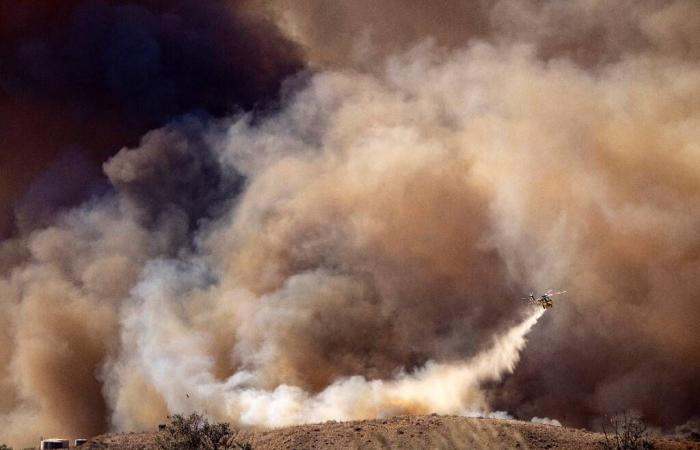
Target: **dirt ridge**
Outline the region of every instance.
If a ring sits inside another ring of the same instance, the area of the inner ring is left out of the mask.
[[[458,416],[427,415],[423,416],[400,416],[384,419],[299,425],[269,430],[243,429],[237,431],[236,440],[240,443],[249,443],[254,450],[311,449],[535,449],[601,449],[600,443],[605,439],[602,434],[580,429],[513,420],[477,418],[469,418]],[[101,435],[93,438],[80,449],[86,450],[155,450],[156,432],[139,432]],[[700,442],[663,437],[653,437],[654,450],[700,450]]]

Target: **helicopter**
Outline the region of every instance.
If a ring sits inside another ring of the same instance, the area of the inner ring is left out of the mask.
[[[562,291],[554,292],[550,289],[544,293],[539,297],[535,297],[532,292],[528,297],[523,298],[523,300],[526,300],[533,304],[541,306],[545,310],[549,308],[553,307],[553,302],[551,297],[562,294],[566,293],[568,291]]]

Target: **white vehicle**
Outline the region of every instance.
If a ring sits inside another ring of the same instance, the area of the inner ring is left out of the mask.
[[[81,438],[77,438],[79,439],[75,439],[74,443],[75,447],[78,447],[86,443],[87,441],[87,439]]]
[[[68,449],[70,445],[70,441],[66,439],[42,439],[41,442],[40,449],[43,450],[64,449]]]

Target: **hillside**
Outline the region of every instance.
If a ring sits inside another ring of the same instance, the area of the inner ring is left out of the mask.
[[[389,448],[408,449],[599,449],[604,435],[584,430],[511,420],[487,419],[431,415],[427,416],[401,416],[388,419],[346,422],[328,422],[321,424],[302,425],[263,431],[245,430],[238,431],[237,442],[251,444],[253,449],[277,450],[290,449],[381,449]],[[83,448],[87,450],[149,450],[154,448],[155,432],[101,435],[93,438]],[[685,441],[667,438],[655,438],[654,449],[700,450],[700,442]]]

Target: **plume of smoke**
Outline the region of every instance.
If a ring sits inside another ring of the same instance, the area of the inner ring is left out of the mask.
[[[570,285],[575,298],[536,335],[538,345],[524,356],[530,367],[510,378],[492,396],[497,407],[528,417],[548,412],[578,423],[615,405],[635,406],[660,423],[683,419],[695,409],[695,345],[690,336],[692,262],[671,249],[691,248],[694,218],[676,213],[697,188],[696,177],[682,167],[694,166],[693,152],[679,150],[691,142],[697,65],[683,60],[657,66],[646,55],[620,62],[595,76],[563,61],[544,65],[528,47],[504,48],[480,45],[437,61],[432,47],[419,48],[391,64],[384,79],[354,74],[319,74],[282,114],[255,126],[244,119],[233,124],[220,157],[250,178],[246,190],[227,219],[211,229],[201,244],[219,281],[214,289],[197,292],[196,325],[199,352],[210,355],[208,376],[227,380],[239,373],[254,374],[244,381],[265,392],[287,384],[317,394],[339,379],[356,373],[370,380],[390,379],[398,366],[412,371],[431,360],[460,360],[482,348],[513,314],[512,300],[524,286]],[[642,397],[626,386],[666,382],[657,376],[659,366],[677,382],[672,410],[661,407],[656,396]],[[232,350],[225,363],[203,324],[216,320],[207,310],[230,320],[219,333]],[[640,126],[665,111],[675,111],[676,98],[689,99],[664,131]],[[664,274],[671,270],[689,274],[680,285]],[[629,96],[650,103],[644,108],[629,108]],[[572,415],[570,401],[590,406]],[[675,365],[667,352],[674,351],[685,364]],[[676,148],[676,156],[669,160],[663,148]],[[674,305],[662,293],[674,292]],[[592,354],[585,351],[593,345],[602,351]]]
[[[695,221],[666,208],[696,189],[695,177],[681,167],[692,163],[692,152],[654,168],[675,164],[672,177],[656,173],[643,158],[666,158],[647,144],[653,140],[659,148],[677,148],[693,136],[685,124],[697,114],[693,107],[676,116],[676,133],[647,136],[631,132],[679,95],[693,99],[695,63],[655,65],[645,56],[612,65],[604,74],[593,75],[563,61],[544,65],[528,47],[478,46],[436,61],[433,47],[421,47],[391,63],[385,78],[352,74],[319,74],[282,114],[255,126],[243,119],[232,125],[220,159],[250,177],[245,191],[228,218],[212,228],[201,242],[218,282],[185,301],[197,323],[181,322],[192,329],[199,368],[180,372],[206,374],[208,386],[216,386],[216,378],[278,395],[280,411],[289,398],[275,390],[281,386],[298,386],[288,394],[322,393],[337,380],[357,373],[369,380],[392,379],[398,366],[411,372],[431,360],[461,360],[484,346],[513,314],[512,300],[524,286],[571,285],[576,298],[545,327],[556,341],[539,334],[539,345],[525,355],[534,373],[515,373],[490,399],[499,407],[530,418],[540,411],[564,416],[575,424],[615,405],[636,406],[663,424],[693,412],[694,364],[675,365],[666,357],[670,347],[690,362],[697,349],[685,330],[693,328],[685,314],[663,317],[675,311],[694,311],[686,280],[676,295],[676,306],[667,304],[650,320],[640,319],[666,298],[654,293],[675,288],[645,258],[664,255],[664,249],[693,247],[685,228]],[[641,397],[629,386],[660,381],[652,367],[665,367],[679,384],[672,410],[661,408],[656,397]],[[641,90],[655,91],[647,109],[631,109],[625,99]],[[657,287],[639,291],[651,281],[636,274],[635,264],[658,272]],[[687,260],[668,255],[667,264],[682,271],[690,270]],[[221,318],[228,319],[214,338],[204,327]],[[658,83],[660,73],[682,74],[676,84]],[[188,408],[188,400],[169,396],[170,409]],[[591,407],[575,415],[568,410],[572,400]],[[231,355],[214,348],[220,336],[230,345]],[[610,256],[630,238],[636,246]],[[640,249],[636,232],[643,234],[649,253]],[[612,324],[601,330],[600,313]],[[590,341],[603,352],[590,355]],[[650,179],[638,180],[640,168]]]
[[[108,428],[129,429],[153,426],[167,413],[199,409],[223,419],[266,424],[411,411],[505,410],[517,417],[557,417],[569,424],[584,424],[602,411],[636,409],[656,425],[678,424],[697,414],[700,397],[700,343],[695,337],[699,283],[699,178],[700,68],[695,51],[694,3],[681,1],[641,7],[633,22],[648,40],[639,49],[617,39],[619,52],[585,64],[564,50],[545,55],[537,34],[517,46],[510,37],[451,51],[424,43],[367,72],[339,70],[315,74],[286,100],[283,110],[267,117],[237,116],[209,126],[185,120],[149,133],[137,148],[123,150],[104,166],[113,190],[53,219],[49,225],[0,244],[0,356],[5,363],[0,368],[0,440],[20,443],[40,434],[92,434]],[[571,294],[530,333],[517,370],[509,378],[528,328],[514,303],[524,292],[562,286]],[[541,26],[556,36],[552,17],[568,16],[554,6],[522,10],[514,3],[500,2],[499,18],[517,17],[513,32],[524,36]],[[452,388],[464,396],[443,401]]]
[[[488,348],[465,362],[437,363],[430,361],[410,373],[401,370],[388,380],[369,380],[359,375],[340,378],[316,393],[310,393],[297,386],[282,384],[268,390],[260,387],[259,374],[241,369],[225,380],[217,380],[213,373],[213,365],[202,330],[198,333],[184,331],[184,319],[172,305],[172,299],[198,285],[207,278],[200,265],[183,268],[179,263],[159,262],[146,271],[153,276],[136,288],[134,301],[126,311],[124,346],[138,349],[132,360],[118,371],[118,377],[132,378],[135,372],[156,385],[171,412],[205,407],[209,414],[247,425],[279,426],[330,420],[356,420],[406,413],[430,413],[483,415],[490,409],[481,387],[484,382],[501,380],[502,375],[513,372],[525,343],[525,337],[545,311],[538,308],[530,312],[522,322],[494,337]],[[120,426],[133,426],[132,402],[142,404],[143,398],[128,398],[135,393],[126,388],[118,392],[115,404],[125,406],[126,410],[117,410],[116,416]],[[293,310],[279,311],[280,304],[274,314],[294,314]],[[323,278],[317,277],[315,282],[323,282]]]

